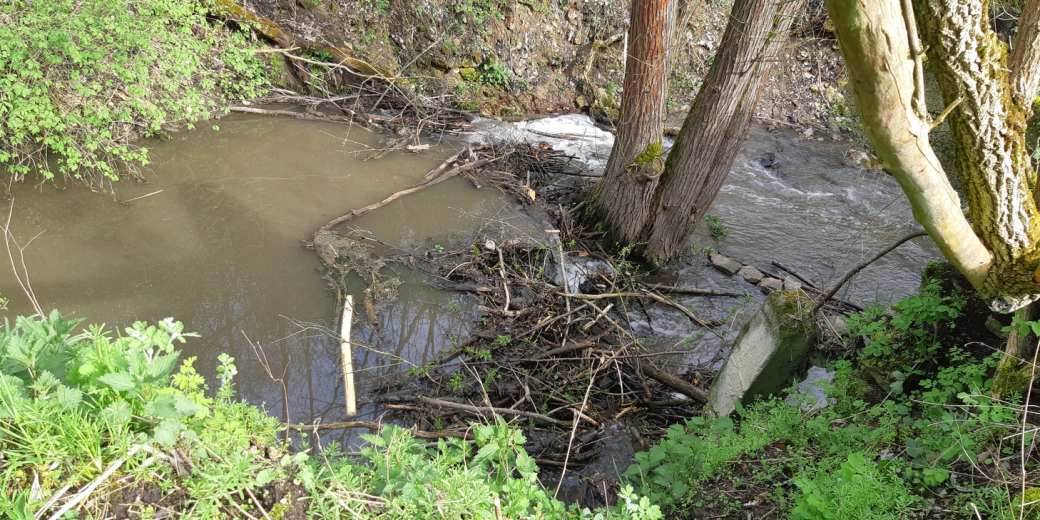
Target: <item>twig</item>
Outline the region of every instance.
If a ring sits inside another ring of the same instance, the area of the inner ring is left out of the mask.
[[[700,318],[686,307],[678,303],[659,294],[651,292],[640,292],[626,291],[621,292],[594,294],[584,294],[578,293],[565,295],[576,299],[593,300],[630,297],[637,298],[650,298],[662,304],[673,307],[681,312],[685,315],[692,321],[702,327],[707,329],[721,339],[726,339],[711,327],[712,325]]]
[[[1028,479],[1027,466],[1028,459],[1026,451],[1026,442],[1029,412],[1030,405],[1033,387],[1036,379],[1036,373],[1038,357],[1040,353],[1040,342],[1039,340],[1033,354],[1032,364],[1030,368],[1030,378],[1022,415],[1021,425],[1020,454],[1021,488],[1021,503],[1019,507],[1019,520],[1024,519],[1025,511],[1027,506],[1026,502],[1027,480]]]
[[[784,265],[779,262],[774,260],[771,264],[781,270],[793,276],[808,286],[815,289],[817,287],[815,283],[792,269]]]
[[[963,101],[963,96],[959,96],[959,97],[947,106],[940,114],[931,124],[931,130],[933,130],[942,124],[945,120]]]
[[[379,431],[385,424],[373,421],[353,420],[355,421],[348,421],[325,423],[316,423],[312,424],[298,423],[284,424],[285,428],[302,432],[328,430],[366,429],[372,431]],[[445,437],[469,438],[467,431],[452,431],[448,430],[431,432],[419,430],[413,428],[409,430],[412,435],[419,438],[430,439],[437,439]]]
[[[923,54],[912,3],[912,0],[901,0],[901,6],[911,54],[914,61],[914,78],[913,107],[919,118],[926,121],[928,116],[925,95],[924,68],[921,58]]]
[[[289,366],[288,362],[284,365],[281,377],[275,377],[271,368],[265,352],[261,346],[253,342],[243,329],[242,333],[247,342],[253,349],[258,362],[272,381],[279,384],[282,389],[284,421],[291,421],[289,403],[289,395],[286,380],[285,381]],[[289,442],[289,435],[287,430],[285,433],[285,441]]]
[[[663,371],[647,363],[639,367],[643,374],[695,400],[703,403],[708,401],[708,397],[707,392],[673,375]]]
[[[127,455],[114,461],[97,477],[75,495],[47,519],[50,520],[58,520],[89,497],[97,487],[98,487],[120,468],[126,461],[136,455],[143,447],[142,445],[135,445],[128,451]],[[42,517],[41,511],[36,514]]]
[[[118,202],[123,205],[126,205],[132,202],[153,196],[164,192],[164,189],[161,189],[142,195],[124,201]]]
[[[841,287],[862,270],[873,263],[886,255],[906,242],[920,237],[927,236],[926,231],[917,231],[903,237],[874,256],[867,260],[857,265],[850,270],[817,301],[809,315],[815,315],[824,304],[836,294]]]
[[[667,293],[697,296],[741,297],[746,296],[747,293],[739,292],[725,291],[688,287],[676,287],[664,284],[657,284],[643,283],[642,286],[652,290]]]
[[[404,196],[419,192],[456,176],[461,173],[481,167],[499,159],[497,158],[482,159],[459,166],[414,186],[396,192],[378,202],[351,211],[330,221],[320,228],[318,232],[328,231],[338,225],[369,212],[383,207]]]
[[[578,426],[588,402],[590,393],[598,372],[598,368],[590,374],[589,383],[587,386],[580,408],[575,414],[569,438],[567,449],[558,483],[554,493],[554,498],[556,498],[562,486],[563,481],[566,474],[575,437]]]
[[[503,312],[508,312],[511,300],[508,281],[505,270],[505,264],[502,251],[500,247],[496,247],[499,261],[499,270],[502,281],[505,294],[505,302],[503,308]]]
[[[3,228],[5,244],[10,264],[17,283],[26,295],[35,313],[40,316],[45,316],[44,312],[37,299],[34,291],[29,280],[29,274],[24,257],[24,250],[29,244],[24,247],[19,245],[10,229],[14,206],[14,200],[12,199],[10,204],[9,213],[5,224]],[[15,261],[11,246],[12,241],[18,249],[19,258],[22,269],[21,274]]]
[[[431,406],[465,411],[479,415],[483,415],[489,413],[494,414],[505,415],[520,416],[555,425],[565,427],[571,426],[570,422],[553,418],[542,414],[520,410],[516,410],[507,408],[476,406],[423,396],[418,396],[417,400]]]
[[[353,362],[351,348],[351,329],[353,313],[353,298],[351,294],[345,297],[341,323],[340,342],[341,350],[342,370],[344,381],[344,389],[346,405],[346,414],[348,418],[357,415],[357,408],[354,378]]]

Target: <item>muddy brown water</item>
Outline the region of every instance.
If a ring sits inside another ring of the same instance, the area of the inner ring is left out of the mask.
[[[220,130],[202,128],[147,142],[153,163],[143,171],[145,182],[120,181],[113,194],[93,193],[79,185],[14,186],[13,231],[23,242],[39,234],[25,253],[33,287],[44,307],[118,328],[135,319],[157,320],[171,315],[202,336],[185,345],[185,356],[198,356],[198,369],[212,379],[218,354],[225,351],[238,359],[238,395],[283,418],[281,386],[270,381],[249,342],[261,345],[276,376],[284,372],[289,391],[289,420],[334,422],[344,417],[338,340],[329,331],[336,323],[335,299],[323,279],[317,255],[301,246],[317,227],[336,216],[418,182],[426,172],[461,145],[442,142],[426,153],[393,152],[378,160],[363,161],[383,140],[366,130],[334,124],[238,114],[219,121]],[[775,259],[823,285],[914,226],[904,197],[891,177],[843,166],[841,144],[804,141],[795,135],[754,130],[712,209],[726,225],[730,236],[716,243],[701,229],[693,236],[690,256],[663,273],[666,282],[679,280],[682,285],[745,290],[757,298],[758,290],[706,266],[701,248],[711,246],[741,261],[776,271],[769,263]],[[476,303],[464,295],[435,290],[417,272],[399,269],[392,273],[403,281],[397,301],[380,313],[378,323],[355,320],[355,365],[361,387],[391,371],[420,365],[440,350],[462,340],[477,319]],[[532,234],[541,228],[494,189],[477,190],[458,177],[350,222],[392,245],[418,252],[484,238],[494,226],[496,235]],[[842,295],[861,304],[873,300],[889,301],[915,291],[921,266],[938,253],[924,240],[905,246],[863,273]],[[694,328],[684,316],[659,307],[629,317],[635,332],[673,348],[687,349],[686,366],[717,367],[726,355],[728,343]],[[546,139],[598,166],[609,153],[611,137],[582,116],[564,116],[503,129],[498,124],[491,131],[500,138]],[[755,300],[679,299],[707,318],[731,319],[722,336],[732,339]],[[11,299],[6,317],[32,312],[5,262],[0,268],[0,294]],[[363,287],[360,281],[349,287],[359,302]],[[363,418],[373,418],[375,407],[362,406]]]
[[[13,232],[23,242],[40,233],[25,252],[31,283],[43,307],[117,328],[137,319],[157,320],[171,315],[202,336],[185,345],[185,356],[197,356],[199,371],[212,378],[218,353],[229,352],[238,361],[237,389],[240,395],[282,417],[282,393],[260,366],[247,338],[262,346],[276,375],[286,370],[291,421],[340,420],[343,406],[338,343],[319,329],[335,326],[335,299],[322,278],[316,254],[300,245],[322,224],[352,208],[366,205],[415,182],[454,150],[447,144],[421,154],[398,152],[367,162],[361,152],[380,147],[380,138],[365,130],[318,122],[243,115],[219,120],[219,131],[206,127],[147,142],[153,163],[143,171],[145,183],[117,182],[114,194],[95,193],[74,184],[67,187],[19,185],[14,188]],[[492,190],[477,191],[462,179],[453,179],[351,222],[392,244],[420,250],[438,247],[441,238],[503,218],[504,198]],[[417,277],[404,272],[400,303],[382,316],[378,334],[359,326],[354,335],[380,341],[381,354],[360,350],[356,354],[359,369],[419,363],[470,325],[471,304],[459,296],[431,290]],[[11,300],[5,316],[32,313],[6,262],[0,269],[0,293]],[[125,204],[118,203],[154,193]]]

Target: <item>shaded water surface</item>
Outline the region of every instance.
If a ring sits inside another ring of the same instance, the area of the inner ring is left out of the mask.
[[[148,142],[153,163],[144,170],[145,183],[119,182],[114,194],[93,193],[79,186],[15,186],[12,230],[22,242],[41,232],[26,251],[32,285],[44,308],[57,308],[67,315],[121,327],[134,319],[157,320],[171,315],[202,336],[187,343],[185,355],[198,356],[200,372],[212,376],[218,353],[228,352],[238,360],[240,395],[282,416],[282,393],[261,368],[248,339],[263,346],[275,376],[287,370],[291,420],[306,421],[319,416],[335,421],[343,409],[338,343],[320,330],[335,325],[335,299],[323,280],[316,255],[300,245],[318,226],[354,207],[366,205],[414,183],[452,151],[448,145],[423,154],[397,153],[366,162],[360,151],[379,146],[379,139],[368,131],[331,124],[278,118],[234,116],[221,120],[219,132],[208,128],[175,134],[169,140]],[[471,229],[503,211],[502,197],[491,190],[477,191],[462,179],[453,179],[352,222],[391,244],[430,249],[449,232]],[[452,304],[456,297],[427,289],[423,281],[412,277],[401,287],[402,303],[381,317],[384,355],[357,352],[362,367],[403,359],[419,364],[438,344],[438,339],[461,333],[463,302]],[[6,263],[0,269],[0,293],[12,300],[7,316],[31,312]],[[444,313],[446,306],[459,312]]]

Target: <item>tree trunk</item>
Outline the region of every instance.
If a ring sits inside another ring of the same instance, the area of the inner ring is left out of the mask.
[[[827,0],[827,4],[843,56],[865,131],[882,163],[896,179],[909,199],[916,220],[923,225],[949,261],[977,288],[981,286],[992,262],[992,256],[973,231],[962,212],[959,197],[950,184],[928,140],[930,124],[920,112],[913,110],[915,89],[915,68],[920,65],[913,57],[901,6],[898,0]]]
[[[596,189],[594,199],[602,217],[619,239],[628,242],[636,241],[650,214],[653,194],[664,166],[663,135],[668,73],[668,51],[677,0],[633,0],[631,10],[628,51],[622,97],[621,118],[617,127],[616,140],[603,177]]]
[[[642,232],[647,242],[646,255],[654,262],[661,263],[674,257],[680,250],[693,226],[701,220],[725,180],[748,127],[771,64],[787,40],[792,20],[804,2],[800,0],[736,0],[718,52],[703,85],[668,157],[652,203],[653,215]]]
[[[929,63],[937,73],[943,98],[947,105],[959,103],[948,118],[955,145],[954,152],[963,180],[964,193],[968,203],[968,217],[976,233],[995,258],[984,284],[983,294],[992,300],[995,309],[1014,310],[1037,299],[1038,286],[1034,276],[1040,261],[1040,215],[1035,198],[1036,178],[1025,139],[1026,124],[1031,114],[1032,92],[1026,100],[1019,93],[1011,76],[1006,46],[990,28],[985,0],[914,0],[917,22],[928,51]],[[1026,64],[1034,52],[1015,53]],[[1021,36],[1036,29],[1027,24],[1019,29]],[[1034,42],[1024,43],[1029,48]]]

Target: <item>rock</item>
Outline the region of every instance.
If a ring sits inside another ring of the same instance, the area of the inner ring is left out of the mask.
[[[763,280],[764,274],[752,265],[747,265],[742,267],[737,274],[741,276],[746,282],[753,284],[757,284]]]
[[[984,324],[988,331],[997,337],[1004,338],[1008,338],[1008,333],[1004,329],[1006,326],[995,317],[991,315],[986,318]]]
[[[801,292],[778,291],[771,293],[760,309],[743,328],[735,343],[733,350],[709,392],[708,405],[719,416],[729,415],[739,403],[748,403],[754,399],[774,393],[789,385],[815,343],[816,335],[815,321],[809,315],[814,302]]]
[[[611,279],[614,274],[613,267],[607,262],[596,258],[578,257],[566,257],[564,269],[567,282],[566,289],[573,293],[583,292],[581,287],[591,279],[595,278],[598,273],[604,273]],[[564,288],[564,279],[560,271],[558,264],[554,264],[551,276],[553,283]]]
[[[812,412],[822,410],[834,402],[834,398],[828,398],[825,391],[833,381],[835,374],[821,367],[811,366],[805,379],[797,385],[796,391],[785,400],[790,404],[799,406],[803,412]]]
[[[717,253],[713,253],[708,257],[713,266],[725,273],[731,276],[737,274],[742,267],[740,263],[726,256]]]
[[[826,325],[830,330],[832,334],[838,337],[847,337],[851,332],[847,323],[844,317],[835,315],[836,316],[824,316],[824,321]]]
[[[800,291],[802,288],[802,283],[795,278],[788,276],[783,279],[783,290],[788,291]]]
[[[778,162],[776,154],[772,152],[767,152],[761,157],[757,159],[758,164],[764,168],[768,169],[772,169],[776,166]]]
[[[758,287],[764,291],[768,293],[779,291],[783,289],[783,283],[780,279],[769,277],[765,277],[758,283]]]
[[[873,169],[876,163],[873,157],[868,153],[860,150],[850,149],[844,155],[844,162],[846,166],[865,169]]]
[[[812,138],[814,134],[814,129],[810,127],[806,127],[802,132],[802,136],[807,139]]]

